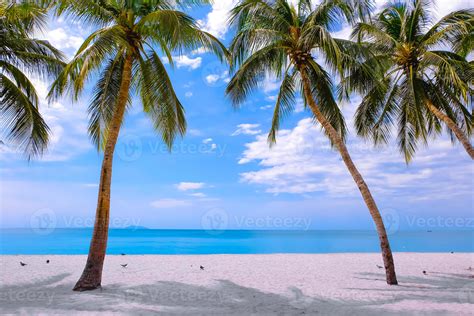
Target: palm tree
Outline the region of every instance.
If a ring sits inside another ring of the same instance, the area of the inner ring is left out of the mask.
[[[49,135],[49,128],[39,112],[39,98],[33,84],[28,76],[37,76],[43,79],[47,79],[58,75],[63,66],[63,55],[46,41],[33,38],[33,34],[41,30],[47,17],[47,8],[28,2],[8,3],[0,0],[0,124],[7,143],[13,145],[18,149],[24,152],[29,159],[41,155],[47,147]]]
[[[156,50],[157,48],[166,55],[169,63],[173,64],[172,53],[203,47],[215,53],[222,59],[226,54],[226,49],[215,37],[199,29],[192,18],[179,10],[176,6],[183,7],[194,4],[206,3],[208,1],[144,0],[98,0],[64,0],[59,2],[56,13],[71,16],[81,21],[95,25],[98,29],[89,36],[78,50],[75,56],[59,76],[51,88],[50,97],[56,98],[68,91],[77,99],[83,90],[86,81],[95,73],[98,77],[88,111],[90,116],[89,133],[98,150],[104,151],[100,180],[95,224],[87,262],[82,275],[73,289],[77,291],[92,290],[101,286],[101,278],[107,243],[108,234],[113,154],[125,113],[130,105],[132,95],[135,91],[139,95],[144,111],[149,117],[163,140],[170,148],[176,136],[185,134],[186,125],[183,106],[178,99],[164,65]]]
[[[232,10],[231,21],[237,28],[237,34],[233,40],[230,50],[233,55],[233,67],[240,66],[229,83],[227,89],[227,93],[235,106],[240,105],[259,84],[266,74],[273,74],[282,80],[276,102],[271,129],[268,137],[270,144],[275,143],[281,119],[293,111],[297,90],[301,91],[305,102],[314,115],[315,121],[319,122],[332,144],[339,152],[344,162],[357,185],[375,223],[379,238],[386,272],[387,284],[397,284],[393,258],[384,224],[374,199],[365,181],[353,162],[345,144],[346,128],[344,118],[336,102],[333,92],[333,84],[328,71],[336,71],[341,74],[345,68],[356,62],[348,53],[348,49],[354,50],[348,41],[335,39],[330,35],[331,26],[344,19],[353,21],[354,4],[362,4],[358,1],[325,0],[315,8],[309,0],[300,0],[296,7],[283,0],[270,1],[260,0],[244,0]],[[323,57],[328,70],[316,60]]]
[[[474,9],[469,9],[452,12],[433,24],[430,17],[429,6],[430,2],[425,0],[414,0],[408,3],[394,3],[382,10],[371,23],[360,23],[354,28],[353,37],[365,45],[370,45],[373,55],[366,60],[364,66],[379,70],[382,75],[374,77],[365,76],[356,67],[344,81],[364,96],[356,114],[356,128],[359,135],[370,138],[376,143],[387,142],[394,126],[398,126],[398,145],[407,162],[412,158],[420,141],[427,143],[429,136],[441,133],[444,122],[453,141],[457,138],[462,144],[470,157],[474,160],[474,150],[469,140],[474,124],[472,111],[474,68],[465,58],[472,50],[472,37],[474,33]]]

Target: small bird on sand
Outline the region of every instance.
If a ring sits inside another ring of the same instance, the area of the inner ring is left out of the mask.
[[[122,267],[125,268],[129,265],[127,264],[121,264]]]
[[[376,264],[377,268],[382,269],[383,267],[379,265],[377,265]]]
[[[22,266],[26,266],[27,264],[20,261],[20,265]]]
[[[47,261],[46,259],[46,263],[49,264],[50,262],[49,258]]]
[[[204,268],[201,264],[200,269],[200,270],[204,270]]]

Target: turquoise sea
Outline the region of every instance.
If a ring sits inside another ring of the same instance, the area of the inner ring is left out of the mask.
[[[279,253],[329,253],[352,252],[379,252],[379,247],[377,235],[374,231],[351,231],[347,230],[319,231],[261,231],[239,230],[214,231],[198,230],[118,229],[111,229],[109,235],[108,254],[256,254]],[[45,232],[28,229],[1,229],[0,234],[0,254],[87,254],[92,231],[92,229],[57,229]],[[389,236],[393,250],[397,252],[474,252],[474,230],[464,231],[399,231]]]

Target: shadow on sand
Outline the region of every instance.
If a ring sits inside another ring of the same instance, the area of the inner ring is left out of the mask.
[[[466,302],[458,301],[463,299],[462,291],[466,289],[466,285],[473,281],[458,275],[440,275],[433,279],[419,277],[405,277],[400,279],[401,285],[384,289],[352,288],[345,289],[354,293],[368,293],[359,299],[357,295],[352,296],[350,300],[342,299],[310,297],[306,296],[297,288],[288,288],[288,296],[262,292],[258,290],[241,286],[226,280],[218,280],[215,285],[207,287],[175,282],[159,282],[150,285],[132,286],[121,284],[110,284],[102,289],[90,292],[77,293],[72,291],[73,284],[64,281],[70,274],[60,274],[39,282],[10,286],[0,286],[1,313],[48,313],[55,314],[59,313],[98,312],[133,314],[137,315],[154,313],[178,315],[184,314],[201,315],[217,315],[232,314],[245,315],[252,314],[267,315],[271,314],[286,315],[380,315],[384,304],[391,304],[404,300],[415,300],[423,302],[447,302],[472,303],[472,287],[467,288]],[[360,278],[376,280],[384,279],[382,274],[359,274]],[[367,300],[373,291],[379,299]],[[395,314],[383,310],[385,316]]]

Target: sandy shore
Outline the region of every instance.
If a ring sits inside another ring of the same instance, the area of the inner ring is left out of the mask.
[[[467,270],[471,266],[474,270],[474,254],[440,254],[396,253],[395,257],[400,286],[389,286],[384,283],[384,271],[376,266],[382,264],[380,254],[327,254],[223,255],[197,256],[107,256],[102,289],[92,292],[78,293],[70,291],[82,270],[86,256],[0,256],[1,281],[0,288],[0,309],[1,313],[28,314],[64,314],[99,313],[146,314],[150,313],[207,315],[242,314],[284,315],[319,314],[356,315],[379,314],[474,315],[474,271]],[[28,264],[21,267],[20,261]],[[125,269],[120,264],[128,264]]]

